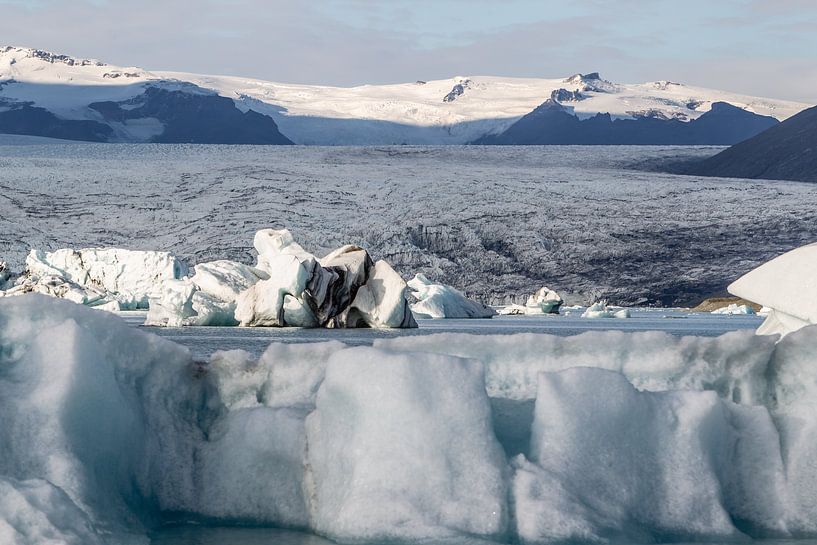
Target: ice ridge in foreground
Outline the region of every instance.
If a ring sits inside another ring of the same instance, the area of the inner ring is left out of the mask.
[[[130,327],[118,318],[54,298],[35,295],[0,299],[0,533],[4,544],[41,544],[43,536],[69,544],[126,543],[141,539],[169,513],[200,520],[310,529],[343,543],[422,542],[452,538],[481,538],[520,543],[689,541],[817,535],[817,396],[815,327],[807,327],[782,339],[735,331],[717,338],[675,337],[666,333],[598,331],[565,338],[541,334],[483,336],[448,334],[378,340],[372,348],[350,348],[339,342],[271,346],[258,360],[243,351],[218,352],[205,362],[194,361],[186,348]]]

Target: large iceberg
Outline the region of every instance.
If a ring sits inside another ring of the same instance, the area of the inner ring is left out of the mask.
[[[775,258],[746,274],[728,286],[728,291],[732,294],[770,309],[765,320],[757,332],[762,335],[785,335],[811,324],[817,324],[817,247],[817,243],[798,248]]]
[[[414,314],[423,317],[439,319],[440,318],[489,318],[496,315],[496,311],[488,306],[468,298],[461,292],[450,286],[431,282],[425,275],[419,273],[407,283],[412,295],[418,301],[411,305],[411,309]]]
[[[236,300],[235,319],[243,326],[283,326],[340,328],[349,327],[406,328],[417,327],[406,297],[407,283],[383,260],[374,263],[365,249],[352,245],[344,246],[319,259],[308,253],[294,241],[290,231],[266,229],[255,234],[254,245],[259,254],[257,267],[268,274],[270,278],[258,282],[239,294]]]
[[[642,542],[817,536],[817,327],[808,327],[781,340],[738,331],[715,338],[676,337],[660,332],[593,331],[567,338],[541,334],[479,336],[454,334],[379,339],[374,347],[350,347],[338,342],[271,346],[259,359],[243,351],[217,352],[207,361],[195,361],[186,348],[129,326],[118,317],[46,296],[0,298],[0,542],[14,544],[145,544],[147,533],[171,515],[194,521],[310,529],[344,543],[425,542],[485,539],[515,543]]]

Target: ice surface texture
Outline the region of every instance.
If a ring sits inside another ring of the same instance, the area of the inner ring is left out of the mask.
[[[19,271],[30,248],[115,246],[166,250],[193,265],[222,259],[254,264],[253,234],[266,227],[288,228],[303,246],[319,256],[350,242],[368,250],[374,260],[384,259],[407,280],[420,272],[485,304],[525,303],[527,297],[546,284],[571,304],[606,299],[615,304],[693,304],[723,291],[732,280],[778,254],[817,240],[817,209],[812,205],[814,187],[808,184],[707,179],[627,170],[621,167],[650,159],[709,156],[715,149],[554,147],[550,148],[255,148],[251,147],[55,145],[2,147],[0,192],[0,258]]]
[[[728,288],[733,294],[771,309],[757,333],[771,335],[780,334],[784,335],[811,324],[817,324],[817,244],[810,244],[783,254],[753,270],[732,283]]]
[[[814,327],[801,330],[781,340],[740,331],[715,338],[674,337],[661,333],[590,332],[575,337],[442,335],[381,341],[371,348],[349,348],[338,342],[296,345],[273,344],[258,360],[241,351],[215,353],[207,362],[193,361],[186,348],[129,327],[118,318],[65,301],[34,295],[0,300],[0,531],[4,544],[38,544],[46,537],[68,543],[132,543],[168,515],[213,521],[307,528],[343,542],[421,541],[475,537],[527,543],[692,540],[817,535],[817,389]]]

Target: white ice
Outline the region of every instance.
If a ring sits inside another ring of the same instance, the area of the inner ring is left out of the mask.
[[[712,314],[729,315],[754,315],[755,313],[751,306],[746,304],[740,305],[732,303],[725,307],[720,308],[715,310],[711,312]]]
[[[412,312],[418,316],[428,318],[489,318],[495,315],[496,311],[488,306],[468,298],[460,291],[450,286],[432,282],[425,275],[418,273],[407,283],[412,295],[418,301],[411,305]]]
[[[62,249],[51,252],[31,250],[26,259],[25,281],[35,284],[50,282],[49,279],[58,278],[67,284],[74,285],[86,290],[94,290],[119,301],[122,308],[147,308],[149,297],[157,291],[164,280],[181,278],[188,271],[185,264],[167,252],[130,250],[115,248],[89,248],[80,250]],[[78,302],[89,304],[94,302],[83,300]]]
[[[630,313],[628,309],[610,307],[603,303],[597,302],[592,305],[585,310],[582,315],[582,318],[588,318],[592,319],[603,318],[630,318]]]
[[[766,319],[758,330],[758,334],[784,336],[810,324],[817,324],[817,260],[817,243],[795,249],[767,262],[746,274],[727,287],[730,293],[770,309]]]
[[[207,361],[194,361],[186,348],[129,326],[116,316],[54,298],[32,295],[0,299],[0,534],[9,543],[33,543],[47,535],[66,543],[132,544],[170,513],[227,524],[245,523],[308,528],[346,543],[481,538],[528,543],[684,540],[817,536],[817,395],[815,326],[794,332],[782,340],[739,331],[716,338],[674,337],[666,333],[594,331],[567,338],[541,334],[483,336],[454,334],[379,339],[372,348],[351,348],[337,342],[297,345],[274,344],[258,359],[243,351],[218,352]]]

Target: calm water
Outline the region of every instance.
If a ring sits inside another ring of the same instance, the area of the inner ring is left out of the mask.
[[[716,336],[733,330],[756,329],[763,320],[757,316],[729,316],[704,313],[693,313],[680,309],[633,309],[631,319],[581,319],[582,310],[566,310],[562,315],[534,316],[498,316],[491,319],[476,319],[418,320],[419,328],[408,330],[388,330],[356,329],[336,330],[328,329],[201,327],[169,328],[142,327],[145,312],[127,312],[122,314],[129,323],[189,347],[196,359],[205,360],[216,350],[242,349],[259,356],[271,342],[295,343],[337,340],[350,345],[371,345],[375,339],[441,333],[504,334],[527,333],[544,333],[565,336],[575,335],[590,330],[646,331],[653,330],[664,331],[676,335]]]

